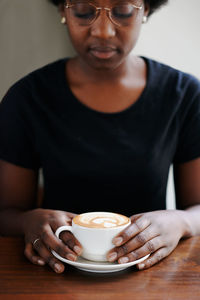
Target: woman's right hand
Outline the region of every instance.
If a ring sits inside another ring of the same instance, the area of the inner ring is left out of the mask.
[[[61,256],[70,260],[75,261],[82,251],[82,247],[78,240],[73,236],[71,232],[66,231],[61,233],[60,237],[62,240],[56,237],[55,232],[58,227],[65,225],[71,225],[72,220],[75,215],[71,213],[62,211],[55,210],[39,209],[33,209],[35,210],[28,211],[24,213],[23,231],[25,236],[25,255],[33,264],[42,265],[48,264],[55,272],[60,273],[64,272],[64,267],[63,263],[53,256],[51,249],[58,253]]]

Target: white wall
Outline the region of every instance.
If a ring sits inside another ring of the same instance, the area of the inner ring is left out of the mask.
[[[66,29],[60,23],[60,17],[57,11],[57,8],[51,4],[46,0],[0,0],[0,99],[1,99],[9,87],[17,80],[31,71],[56,59],[69,55],[73,52],[68,38]]]
[[[60,24],[60,17],[57,13],[57,9],[50,4],[45,0],[0,0],[0,99],[4,95],[9,86],[17,80],[32,70],[58,58],[70,55],[74,53],[67,36],[65,28]],[[143,25],[141,35],[134,53],[141,55],[145,55],[158,60],[195,75],[200,78],[200,17],[200,0],[171,0],[168,5],[163,8],[152,16],[147,23]],[[171,168],[167,193],[167,201],[170,208],[174,207],[174,198],[172,174]]]
[[[147,23],[143,25],[140,38],[134,52],[138,54],[145,55],[156,59],[182,70],[193,74],[200,79],[200,0],[170,0],[168,4],[160,9],[160,10],[150,17]]]

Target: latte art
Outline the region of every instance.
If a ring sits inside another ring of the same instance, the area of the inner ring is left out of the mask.
[[[91,213],[86,213],[76,216],[73,220],[74,223],[81,226],[85,227],[96,228],[109,228],[118,227],[129,223],[129,218],[125,216],[118,214],[114,213],[102,212],[93,212]]]

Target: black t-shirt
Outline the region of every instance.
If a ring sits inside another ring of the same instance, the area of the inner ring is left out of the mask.
[[[17,165],[36,170],[42,167],[44,176],[44,208],[60,209],[77,213],[89,211],[114,211],[129,215],[141,212],[166,208],[166,190],[169,168],[172,163],[182,163],[200,157],[200,82],[192,76],[150,59],[144,58],[147,65],[148,75],[146,87],[137,101],[127,109],[118,113],[104,113],[93,110],[83,104],[73,95],[65,79],[65,67],[66,59],[62,59],[33,72],[12,86],[0,104],[0,158]]]

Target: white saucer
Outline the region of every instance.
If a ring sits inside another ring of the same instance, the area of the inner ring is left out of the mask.
[[[107,273],[120,271],[139,263],[143,261],[148,258],[150,254],[147,255],[139,259],[128,263],[123,264],[104,262],[95,262],[87,260],[81,257],[78,257],[77,261],[72,261],[64,258],[59,255],[54,251],[52,249],[52,254],[61,261],[71,265],[81,270],[89,272],[102,273]]]

